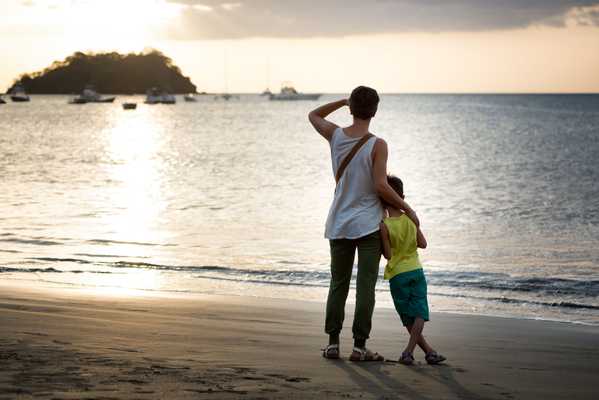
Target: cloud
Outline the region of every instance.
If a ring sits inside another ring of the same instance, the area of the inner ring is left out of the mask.
[[[219,39],[257,37],[296,37],[341,36],[357,34],[412,32],[482,31],[524,28],[533,25],[565,26],[568,17],[582,25],[599,25],[598,10],[599,0],[399,0],[245,0],[237,2],[217,0],[166,0],[181,7],[181,18],[169,30],[169,37],[176,39]]]

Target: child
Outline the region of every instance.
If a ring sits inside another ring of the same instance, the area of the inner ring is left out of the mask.
[[[427,242],[421,230],[400,210],[387,203],[383,200],[383,205],[388,215],[380,225],[384,256],[388,261],[383,278],[390,280],[390,288],[395,307],[400,316],[402,322],[410,334],[410,339],[399,360],[403,365],[412,365],[414,361],[413,352],[417,344],[426,354],[425,358],[428,364],[439,364],[446,359],[431,348],[422,335],[424,322],[429,320],[429,313],[427,299],[427,287],[425,278],[418,256],[417,248],[426,248]],[[387,176],[388,183],[403,200],[403,182],[396,176]]]

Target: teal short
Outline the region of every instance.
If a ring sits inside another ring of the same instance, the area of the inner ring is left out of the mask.
[[[404,326],[408,326],[413,324],[416,317],[420,317],[425,321],[429,321],[429,311],[427,299],[427,283],[422,268],[407,272],[401,273],[395,276],[389,281],[390,285],[390,289],[394,304],[396,309],[399,314]]]

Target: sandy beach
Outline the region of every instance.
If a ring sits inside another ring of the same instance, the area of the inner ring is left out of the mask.
[[[270,399],[337,398],[364,399],[591,399],[597,396],[595,381],[599,375],[599,330],[595,327],[541,321],[443,314],[435,314],[426,329],[429,339],[448,359],[447,365],[432,367],[424,362],[422,354],[416,354],[417,366],[406,367],[393,362],[366,364],[346,361],[352,346],[348,328],[342,338],[342,360],[330,361],[322,358],[319,351],[325,340],[322,330],[323,304],[242,297],[203,296],[153,297],[98,294],[76,289],[29,289],[2,282],[0,291],[0,399],[156,399],[219,398]],[[397,359],[407,338],[393,310],[376,309],[373,336],[368,345],[391,360]]]

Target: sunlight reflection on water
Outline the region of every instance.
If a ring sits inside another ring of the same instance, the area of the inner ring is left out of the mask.
[[[0,108],[0,172],[5,190],[0,192],[0,268],[21,269],[32,278],[102,287],[151,290],[227,291],[240,294],[317,298],[325,296],[328,265],[328,244],[323,238],[323,226],[334,188],[327,144],[310,129],[305,116],[315,102],[274,103],[255,96],[244,96],[238,101],[224,102],[205,97],[195,104],[180,103],[173,107],[140,105],[134,112],[124,112],[119,105],[91,104],[80,107],[67,106],[62,96],[35,96],[29,105]],[[432,299],[435,309],[508,310],[510,300],[599,305],[594,289],[599,281],[599,209],[595,200],[599,195],[599,149],[595,127],[599,125],[599,96],[401,96],[384,96],[372,129],[390,144],[389,170],[400,175],[406,184],[407,199],[418,212],[431,246],[420,256],[433,275],[434,291],[444,296]],[[504,288],[516,287],[523,278],[543,278],[537,291],[507,290],[484,286],[498,279]],[[349,123],[349,115],[345,111],[332,116],[339,124]],[[483,297],[493,298],[492,305],[480,299],[458,300],[461,294]],[[522,305],[524,312],[537,313],[540,306]],[[580,293],[562,294],[571,287],[582,288]],[[465,277],[462,281],[443,274],[448,272]],[[93,274],[97,270],[114,274]]]

